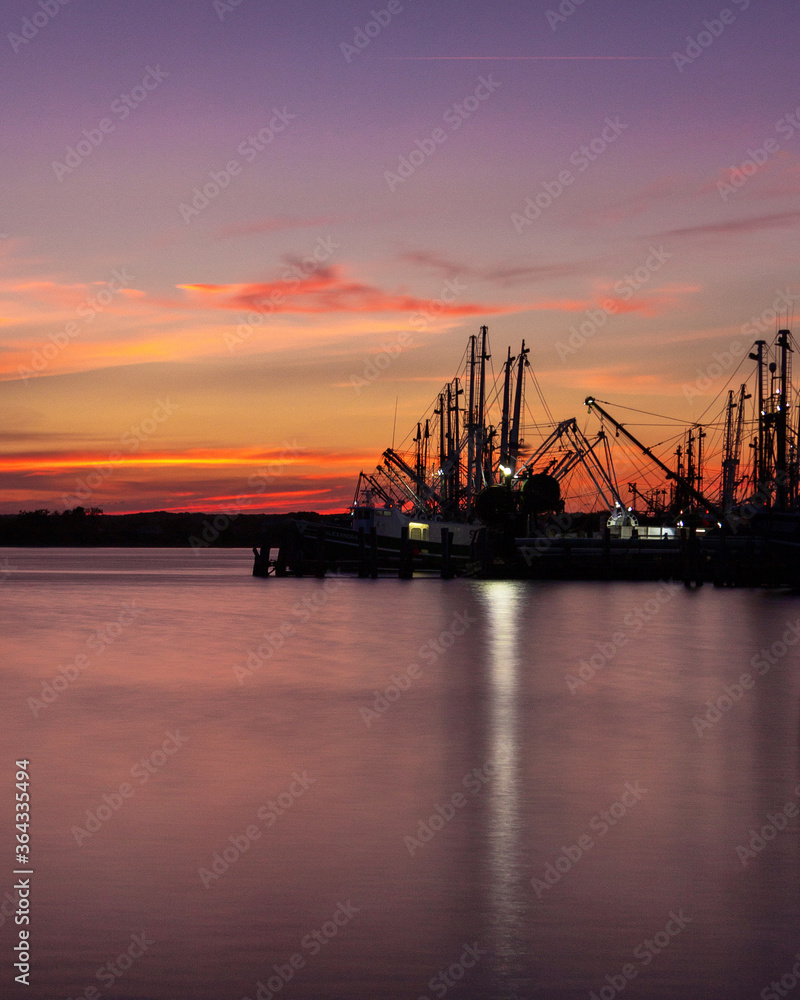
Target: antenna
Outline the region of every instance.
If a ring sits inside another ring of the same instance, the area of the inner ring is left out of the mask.
[[[392,450],[394,450],[395,443],[396,423],[398,403],[399,396],[396,396],[396,402],[395,407],[393,428],[392,445]]]

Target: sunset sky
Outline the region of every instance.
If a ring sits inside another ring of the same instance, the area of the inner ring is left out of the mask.
[[[0,512],[81,504],[115,512],[157,509],[223,511],[245,496],[254,510],[343,509],[351,499],[359,468],[372,469],[391,440],[396,400],[398,443],[458,366],[468,336],[488,324],[496,369],[523,337],[553,416],[585,420],[584,396],[695,420],[713,400],[757,335],[772,341],[777,321],[800,300],[797,244],[800,184],[800,8],[795,0],[583,1],[508,0],[496,6],[416,0],[272,3],[255,0],[6,0],[1,10],[3,126],[0,232]],[[383,352],[393,361],[379,372],[372,360]]]

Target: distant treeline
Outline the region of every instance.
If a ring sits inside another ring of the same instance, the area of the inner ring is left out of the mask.
[[[121,546],[144,547],[250,547],[260,544],[264,528],[271,523],[293,517],[335,519],[342,515],[323,515],[313,512],[298,512],[290,514],[177,513],[161,511],[114,515],[105,513],[99,508],[76,508],[60,512],[43,509],[21,511],[16,515],[0,515],[0,546]]]

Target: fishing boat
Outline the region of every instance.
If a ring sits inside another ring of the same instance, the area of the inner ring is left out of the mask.
[[[646,447],[633,432],[640,410],[620,421],[594,395],[586,398],[587,415],[601,421],[593,433],[574,419],[554,421],[534,374],[525,342],[513,357],[510,347],[498,378],[491,375],[487,326],[470,337],[457,375],[445,384],[404,442],[386,449],[373,473],[360,472],[353,500],[347,515],[292,518],[271,527],[255,557],[256,576],[354,571],[363,576],[389,572],[409,577],[413,572],[472,573],[512,576],[608,577],[710,579],[753,585],[776,574],[794,584],[800,576],[795,555],[800,548],[800,429],[791,418],[800,412],[791,384],[792,337],[788,330],[778,330],[774,346],[758,340],[749,358],[756,362],[755,386],[730,390],[724,412],[701,427],[663,416],[676,430],[657,446]],[[707,488],[706,433],[716,436],[720,464]],[[535,420],[526,399],[526,386],[532,382],[543,413]],[[643,478],[627,484],[630,497],[623,497],[615,468]],[[677,444],[674,465],[654,453]],[[742,451],[749,436],[753,460],[748,471]],[[746,401],[752,399],[754,413],[746,416]]]

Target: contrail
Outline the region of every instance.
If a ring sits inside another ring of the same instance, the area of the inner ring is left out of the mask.
[[[397,56],[371,57],[377,59],[404,60],[532,60],[536,61],[565,60],[670,60],[671,56],[595,56],[588,56]]]

